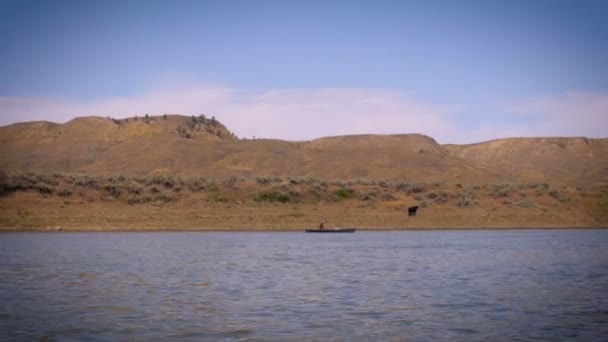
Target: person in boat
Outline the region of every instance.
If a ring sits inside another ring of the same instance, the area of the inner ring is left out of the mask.
[[[321,221],[320,225],[319,226],[319,230],[323,230],[324,228],[324,221]]]

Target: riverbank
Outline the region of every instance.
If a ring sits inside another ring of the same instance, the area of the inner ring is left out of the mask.
[[[607,223],[599,220],[588,211],[581,210],[570,203],[570,208],[556,205],[552,208],[541,207],[525,208],[504,204],[493,206],[489,200],[473,208],[455,207],[448,204],[439,204],[420,208],[416,216],[407,216],[407,203],[393,201],[369,205],[356,200],[312,203],[277,203],[255,202],[212,203],[196,198],[183,199],[167,203],[157,202],[138,205],[131,205],[118,201],[104,201],[70,200],[28,192],[21,192],[0,198],[0,231],[298,231],[317,226],[321,220],[329,221],[340,227],[352,227],[361,230],[463,229],[592,228],[608,227]]]

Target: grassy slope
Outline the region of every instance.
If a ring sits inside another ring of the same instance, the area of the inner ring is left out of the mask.
[[[165,120],[161,117],[116,122],[98,117],[79,118],[62,125],[45,122],[23,123],[0,128],[0,171],[10,174],[33,171],[43,179],[56,172],[65,173],[49,184],[51,194],[35,186],[5,193],[0,199],[0,226],[7,228],[40,228],[61,226],[65,228],[231,228],[298,228],[314,225],[323,218],[351,226],[392,228],[421,227],[457,227],[608,226],[608,139],[564,138],[514,138],[469,145],[439,145],[431,138],[418,134],[385,136],[371,135],[329,137],[307,142],[295,142],[272,140],[237,140],[221,123],[170,114]],[[74,186],[74,174],[127,176],[125,182],[101,178],[98,187]],[[193,190],[187,185],[199,176],[218,179],[216,191],[208,188]],[[263,190],[290,195],[288,203],[254,200]],[[170,175],[181,190],[147,182],[155,175]],[[405,207],[414,204],[423,204],[419,217],[410,218],[404,215]],[[336,192],[342,188],[353,190],[350,198],[335,200]],[[406,181],[422,183],[422,191],[416,192],[403,185]],[[108,197],[107,185],[120,188],[120,195]],[[135,182],[144,193],[134,195],[127,190]],[[67,187],[74,191],[70,196],[60,196],[59,192]],[[155,185],[166,198],[160,200],[152,189]],[[280,176],[280,181],[263,182]],[[432,194],[446,194],[440,200]],[[231,185],[223,184],[233,176]],[[141,175],[140,184],[133,179]],[[539,183],[549,183],[546,189]],[[390,180],[389,186],[380,182]]]

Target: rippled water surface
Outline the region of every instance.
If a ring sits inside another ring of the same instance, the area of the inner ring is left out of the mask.
[[[353,234],[261,233],[108,233],[0,234],[0,340],[202,340],[219,341],[366,340],[380,341],[491,340],[608,340],[608,230],[504,231],[358,232]]]

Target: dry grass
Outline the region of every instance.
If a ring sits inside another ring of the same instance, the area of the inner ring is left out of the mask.
[[[269,182],[258,179],[238,179],[210,180],[199,177],[148,176],[150,177],[68,175],[64,174],[42,175],[29,173],[0,176],[0,225],[3,229],[66,230],[125,230],[258,229],[298,229],[314,226],[321,220],[329,220],[339,225],[367,229],[461,228],[502,227],[599,227],[608,225],[608,188],[601,186],[590,188],[563,187],[555,188],[548,184],[544,193],[537,193],[538,184],[493,184],[467,185],[443,183],[418,183],[378,180],[329,181],[318,179],[285,179],[271,176]],[[413,205],[421,205],[418,217],[407,217],[407,208]]]
[[[431,138],[417,134],[381,136],[373,135],[330,137],[307,142],[297,142],[263,139],[239,140],[221,123],[209,117],[167,116],[120,119],[92,117],[75,119],[63,125],[44,122],[16,124],[0,128],[0,226],[10,229],[35,229],[60,226],[69,229],[97,228],[110,229],[295,229],[314,226],[322,219],[360,228],[491,227],[553,226],[558,227],[608,226],[608,139],[564,138],[530,138],[504,139],[469,145],[440,145]],[[408,218],[404,211],[411,205],[421,206],[419,217]]]

